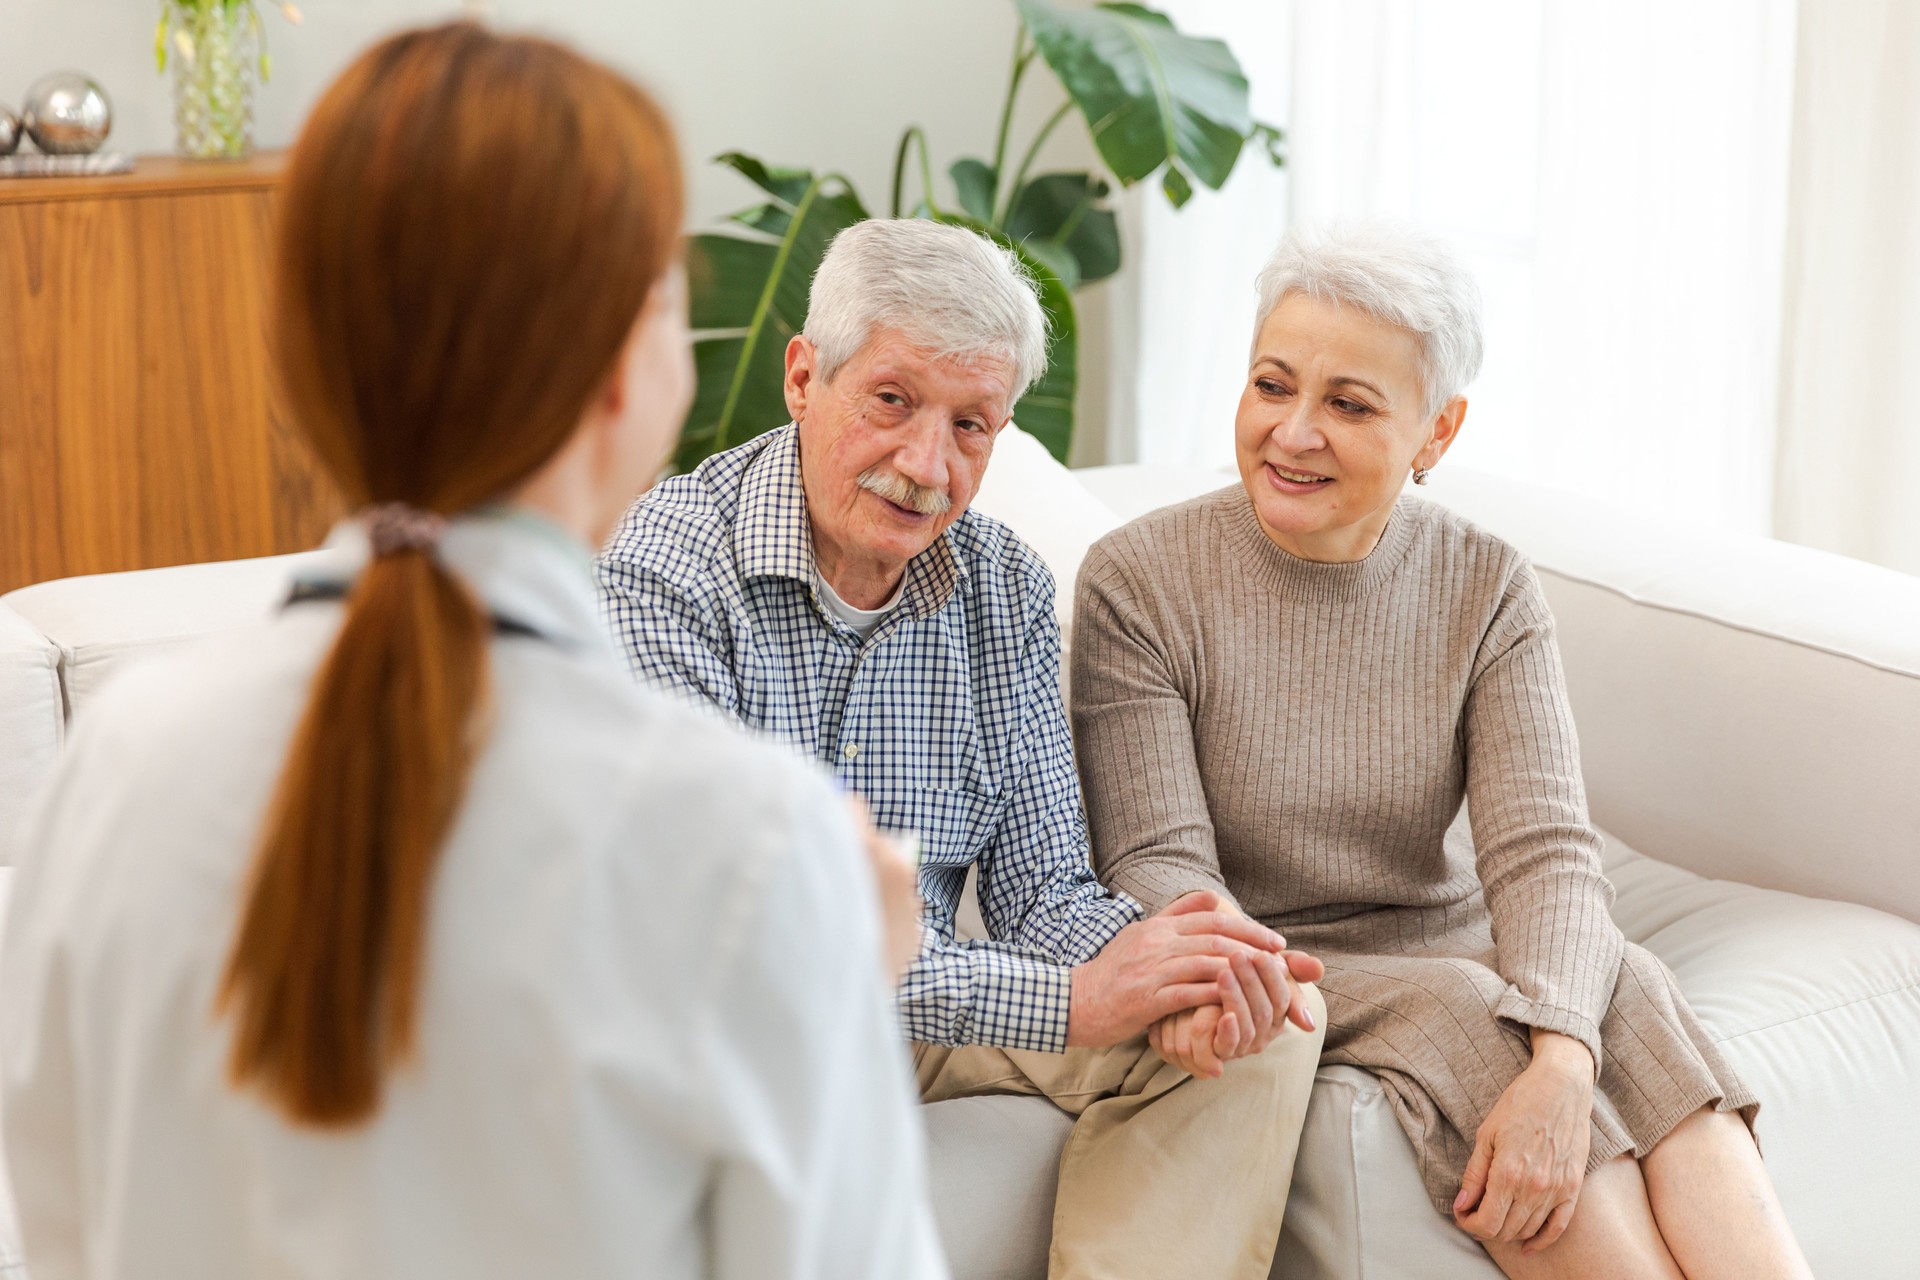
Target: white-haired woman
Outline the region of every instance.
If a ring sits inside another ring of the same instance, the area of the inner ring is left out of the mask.
[[[1612,924],[1599,836],[1589,821],[1551,620],[1534,573],[1520,552],[1440,507],[1401,494],[1407,476],[1422,482],[1458,435],[1481,354],[1477,289],[1443,245],[1377,227],[1289,235],[1262,274],[1256,334],[1235,430],[1242,484],[1144,517],[1096,544],[1078,577],[1072,713],[1098,867],[1106,883],[1155,906],[1198,888],[1216,891],[1326,963],[1327,1060],[1375,1070],[1413,1143],[1432,1202],[1479,1239],[1508,1276],[1799,1277],[1809,1275],[1749,1133],[1758,1104],[1705,1035],[1665,967]],[[1213,1013],[1197,1009],[1174,1039],[1203,1032]],[[1465,802],[1470,824],[1448,838]]]

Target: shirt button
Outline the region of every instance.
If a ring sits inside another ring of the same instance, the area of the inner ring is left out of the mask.
[[[854,743],[848,743],[843,746],[842,753],[844,759],[851,760],[858,758],[860,749],[858,745]]]

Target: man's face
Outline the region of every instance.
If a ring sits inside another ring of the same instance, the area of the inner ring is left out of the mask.
[[[820,378],[813,346],[803,337],[792,338],[787,351],[786,401],[799,429],[802,475],[816,549],[824,566],[855,562],[895,579],[913,557],[928,547],[969,507],[984,474],[996,435],[1010,417],[1014,392],[1011,362],[991,359],[965,361],[938,357],[893,330],[881,329],[827,381]]]

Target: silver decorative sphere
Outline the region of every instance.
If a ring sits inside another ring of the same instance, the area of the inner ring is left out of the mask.
[[[8,107],[0,104],[0,156],[10,155],[16,150],[22,133],[20,120]]]
[[[88,154],[98,149],[111,130],[112,107],[103,89],[88,77],[76,72],[57,72],[41,78],[30,87],[21,114],[21,124],[39,149],[50,155]]]

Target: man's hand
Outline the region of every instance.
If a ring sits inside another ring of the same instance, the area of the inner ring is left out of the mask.
[[[1186,895],[1152,918],[1124,927],[1095,958],[1072,969],[1067,1045],[1095,1047],[1121,1043],[1178,1010],[1219,1003],[1222,977],[1231,974],[1233,958],[1277,954],[1285,942],[1270,930],[1236,913],[1211,892]]]

